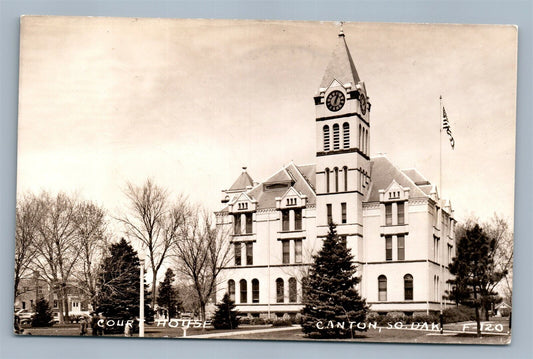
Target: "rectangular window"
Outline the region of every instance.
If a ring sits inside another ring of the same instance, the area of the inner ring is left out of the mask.
[[[241,264],[241,243],[234,243],[234,254],[235,264],[236,266],[240,266]]]
[[[332,204],[327,204],[327,219],[329,225],[332,221]]]
[[[246,232],[247,234],[251,234],[253,231],[253,217],[252,213],[246,213],[245,218],[246,216]]]
[[[387,261],[391,261],[392,259],[392,236],[387,236],[385,237],[386,247],[386,259]]]
[[[401,203],[397,203],[398,222],[399,225],[401,225],[405,224],[405,206],[404,202],[399,202]]]
[[[239,235],[237,234],[241,234],[241,215],[239,214],[235,214],[234,217],[234,234]]]
[[[22,304],[22,309],[26,309],[26,302],[23,301]]]
[[[398,260],[404,260],[405,258],[405,239],[404,235],[398,235],[397,240],[398,256]]]
[[[288,240],[284,240],[283,242],[282,240],[282,263],[284,264],[288,264],[290,261],[290,243]]]
[[[346,205],[346,204],[347,203],[341,203],[341,223],[347,223]]]
[[[302,261],[302,240],[295,240],[294,243],[295,259],[295,263],[301,263]]]
[[[53,303],[53,307],[56,308],[58,307],[58,300],[54,300]]]
[[[283,210],[282,213],[282,231],[289,231],[289,210]]]
[[[392,225],[392,203],[389,203],[385,204],[385,209],[386,225]]]
[[[435,262],[440,263],[439,256],[439,250],[440,242],[439,238],[435,237],[434,238],[434,258]]]
[[[253,244],[252,242],[248,242],[247,244],[246,242],[246,264],[249,265],[253,265]]]
[[[294,210],[295,218],[295,230],[301,230],[302,228],[302,209],[296,209]]]
[[[452,252],[453,248],[449,243],[448,246],[448,263],[449,265],[452,261],[452,256],[453,258]]]

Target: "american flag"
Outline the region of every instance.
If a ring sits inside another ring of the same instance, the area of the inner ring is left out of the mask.
[[[443,110],[442,127],[444,131],[445,129],[447,134],[448,134],[450,142],[452,149],[454,149],[455,141],[452,134],[450,127],[449,121],[444,107],[443,106]]]

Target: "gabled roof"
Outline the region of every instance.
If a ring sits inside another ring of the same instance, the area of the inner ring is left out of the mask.
[[[294,181],[294,180],[286,170],[286,168],[283,168],[283,169],[279,171],[263,182],[266,183],[283,183],[290,182]]]
[[[408,176],[417,186],[421,186],[430,185],[430,182],[419,172],[415,169],[403,169],[402,172]]]
[[[320,85],[320,88],[329,88],[333,81],[336,80],[342,85],[351,82],[353,90],[360,80],[352,58],[350,52],[346,43],[344,34],[340,32],[337,45],[333,53]]]
[[[272,208],[276,208],[276,197],[282,197],[292,188],[303,195],[307,196],[307,204],[316,204],[316,196],[314,190],[314,183],[311,183],[309,177],[314,179],[315,167],[314,165],[297,166],[291,163],[284,167],[263,182],[246,192],[249,196],[257,201],[257,209]],[[277,183],[281,186],[276,186]]]
[[[372,186],[369,194],[366,200],[368,202],[380,201],[379,190],[388,188],[392,181],[396,181],[400,185],[405,188],[406,187],[410,189],[410,197],[426,197],[426,195],[415,183],[410,177],[393,165],[387,157],[383,156],[378,156],[371,159],[370,173],[372,181]]]
[[[296,166],[300,172],[312,188],[315,190],[316,180],[316,166],[313,164],[310,164],[306,165]]]
[[[253,180],[249,174],[247,173],[246,168],[243,168],[243,171],[234,183],[230,188],[229,191],[233,191],[244,190],[249,186],[253,186]]]

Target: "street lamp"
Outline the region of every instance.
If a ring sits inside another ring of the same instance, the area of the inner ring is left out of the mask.
[[[139,318],[139,337],[144,337],[144,265],[145,261],[144,258],[140,258],[140,297]]]

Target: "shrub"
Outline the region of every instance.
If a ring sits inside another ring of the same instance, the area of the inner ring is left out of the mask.
[[[288,326],[292,326],[292,322],[290,318],[286,319],[277,319],[273,321],[272,326],[277,327]]]
[[[235,309],[235,304],[230,298],[228,293],[226,293],[223,298],[221,303],[217,305],[217,307],[214,318],[213,325],[215,329],[234,329],[238,327],[239,323],[239,319],[237,316],[237,312]]]
[[[444,319],[444,323],[454,323],[459,322],[470,321],[475,320],[475,312],[474,308],[463,306],[456,307],[448,308],[443,311]]]
[[[412,317],[410,323],[415,323],[413,322],[420,323],[439,323],[439,316],[435,314],[428,314],[430,315],[424,314],[417,314]]]
[[[253,318],[246,316],[241,316],[243,317],[239,317],[239,324],[247,325],[251,324],[253,323],[251,323],[253,319],[257,319],[258,318]]]
[[[43,297],[36,302],[36,306],[35,308],[36,312],[32,319],[32,324],[31,322],[32,327],[44,327],[52,325],[53,316],[48,302]]]

